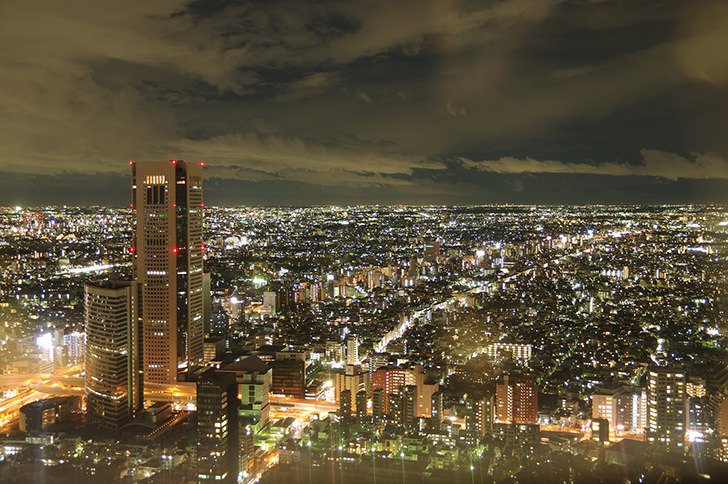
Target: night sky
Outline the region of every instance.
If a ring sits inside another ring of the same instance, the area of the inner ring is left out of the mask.
[[[457,1],[453,0],[317,1],[178,1],[164,0],[88,1],[25,0],[0,3],[0,204],[79,204],[122,205],[129,202],[129,161],[180,159],[206,162],[205,202],[211,204],[291,205],[380,203],[452,204],[457,203],[647,203],[728,202],[728,1],[556,0]]]

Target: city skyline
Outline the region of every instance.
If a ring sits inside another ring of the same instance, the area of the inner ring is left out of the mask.
[[[410,484],[580,484],[688,484],[728,480],[728,0],[264,0],[129,0],[122,2],[30,0],[0,6],[0,370],[0,484],[35,483]]]
[[[728,63],[727,7],[722,1],[656,2],[506,0],[501,2],[375,2],[367,6],[334,2],[303,3],[284,1],[257,3],[169,0],[105,5],[85,1],[71,6],[54,2],[19,3],[3,7],[0,36],[3,47],[0,81],[0,205],[124,205],[124,163],[128,160],[182,159],[206,162],[211,204],[288,205],[350,204],[610,203],[662,203],[725,202],[728,173],[726,130]]]
[[[201,224],[202,166],[170,160],[130,164],[133,207],[0,207],[0,378],[1,482],[266,482],[416,482],[426,476],[433,482],[557,482],[581,474],[586,482],[662,483],[699,482],[728,474],[728,387],[725,255],[728,239],[728,213],[725,206],[509,206],[207,207]],[[195,321],[204,323],[201,361],[180,377],[189,343]],[[167,346],[170,358],[156,353]]]

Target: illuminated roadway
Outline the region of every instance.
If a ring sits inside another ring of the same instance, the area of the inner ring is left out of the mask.
[[[67,375],[31,374],[29,375],[0,375],[0,388],[7,389],[14,388],[19,390],[30,389],[37,394],[56,395],[84,395],[84,377]],[[181,382],[176,384],[145,384],[145,398],[149,400],[177,403],[196,403],[196,388],[193,382]],[[270,405],[301,410],[315,412],[333,411],[339,408],[338,404],[322,400],[299,399],[280,396],[270,396]],[[9,399],[5,401],[0,409],[1,414],[2,408],[8,405],[13,406],[10,402],[15,400]]]
[[[22,406],[44,398],[45,394],[32,390],[23,390],[13,397],[7,398],[0,403],[0,429],[4,430],[4,427],[18,419],[18,411]]]

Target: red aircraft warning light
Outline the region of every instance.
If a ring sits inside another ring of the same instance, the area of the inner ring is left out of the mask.
[[[175,248],[172,248],[172,252],[176,254],[178,251],[177,247],[173,247]]]

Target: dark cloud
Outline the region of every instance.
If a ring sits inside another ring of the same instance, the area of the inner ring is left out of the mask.
[[[0,171],[6,172],[5,203],[41,201],[67,203],[127,198],[126,159],[205,159],[209,167],[209,198],[259,204],[368,203],[471,203],[495,201],[625,201],[725,200],[728,161],[728,89],[728,8],[722,1],[510,0],[463,2],[456,0],[337,2],[175,0],[111,2],[35,0],[4,5],[0,27]]]

